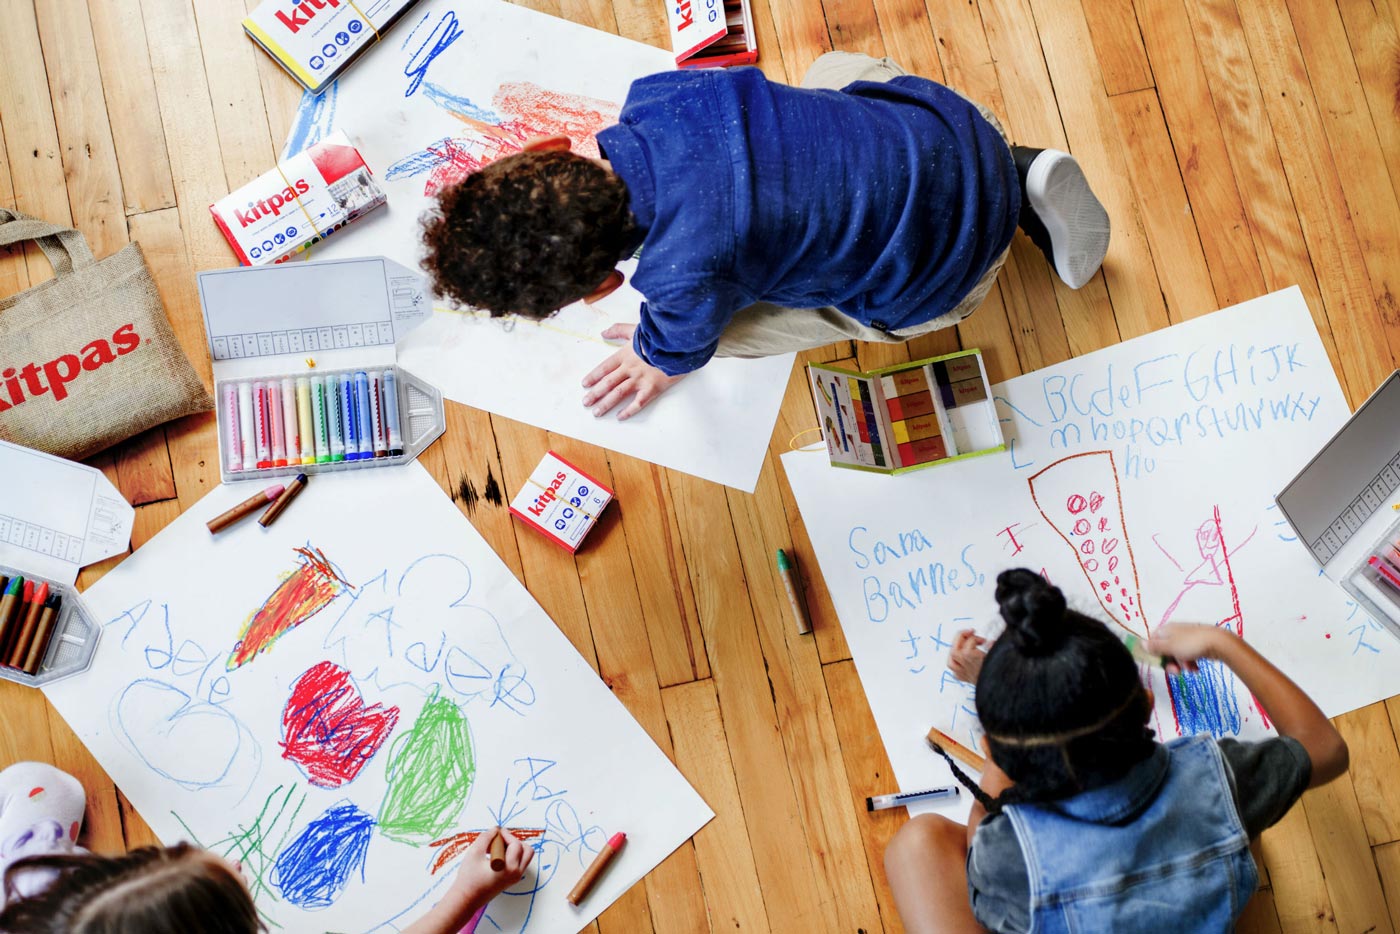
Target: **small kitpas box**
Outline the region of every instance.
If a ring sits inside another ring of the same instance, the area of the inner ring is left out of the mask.
[[[276,167],[210,206],[213,219],[229,242],[242,266],[277,264],[306,249],[386,202],[387,198],[361,156],[343,131],[335,131],[313,146],[278,163]]]
[[[577,551],[584,537],[592,528],[601,512],[612,500],[613,492],[591,476],[550,450],[532,473],[526,484],[512,501],[508,511],[572,553]]]
[[[0,578],[48,583],[50,595],[56,594],[60,605],[46,632],[31,631],[31,645],[38,643],[37,664],[33,673],[0,664],[0,678],[36,688],[87,669],[95,651],[101,627],[85,607],[73,583],[82,567],[127,551],[134,520],[134,509],[98,469],[0,440],[0,489],[5,494],[0,505]],[[0,636],[0,655],[14,646],[14,619]]]
[[[242,21],[245,31],[309,92],[319,94],[369,48],[415,4],[415,0],[267,0]]]
[[[1394,373],[1369,397],[1325,446],[1274,499],[1300,542],[1314,557],[1327,577],[1336,582],[1382,624],[1400,639],[1400,514],[1393,506],[1400,502],[1400,371]]]
[[[668,0],[667,7],[676,63],[680,67],[722,67],[751,64],[757,61],[758,53],[750,0]]]
[[[383,256],[208,271],[197,276],[216,385],[221,475],[224,482],[408,463],[445,431],[443,395],[433,385],[396,365],[396,342],[433,313],[425,279]]]
[[[1004,440],[980,351],[974,349],[863,373],[817,364],[808,365],[818,419],[833,466],[896,474],[958,459],[1004,450]]]

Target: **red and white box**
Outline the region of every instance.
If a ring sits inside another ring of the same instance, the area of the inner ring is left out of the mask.
[[[359,153],[342,130],[336,131],[301,153],[288,158],[268,172],[210,206],[214,220],[228,240],[242,265],[266,265],[279,263],[304,250],[386,202],[387,198]]]
[[[672,39],[672,46],[678,67],[723,67],[752,64],[758,59],[758,52],[750,0],[669,0],[666,4]]]
[[[597,517],[613,498],[613,492],[598,481],[550,450],[533,472],[526,484],[509,505],[510,512],[570,552],[576,552],[584,537],[597,521]]]

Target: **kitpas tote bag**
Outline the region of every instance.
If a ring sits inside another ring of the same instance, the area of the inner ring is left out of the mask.
[[[0,247],[34,239],[52,264],[56,277],[17,295],[0,298],[0,438],[66,458],[79,460],[157,424],[212,408],[212,400],[176,340],[139,246],[134,243],[96,262],[82,233],[0,207]]]

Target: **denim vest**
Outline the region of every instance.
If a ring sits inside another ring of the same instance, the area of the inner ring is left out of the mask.
[[[1005,808],[1024,854],[1030,881],[1031,931],[1041,934],[1130,932],[1134,934],[1230,931],[1258,884],[1257,872],[1233,798],[1221,753],[1210,735],[1178,739],[1162,746],[1119,781],[1048,805],[1012,804]]]

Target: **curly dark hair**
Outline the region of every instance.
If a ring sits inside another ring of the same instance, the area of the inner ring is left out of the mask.
[[[497,315],[518,314],[541,319],[592,292],[636,245],[637,230],[629,209],[628,189],[620,178],[594,161],[566,151],[522,152],[489,164],[439,194],[437,207],[425,220],[426,263],[438,294]]]

